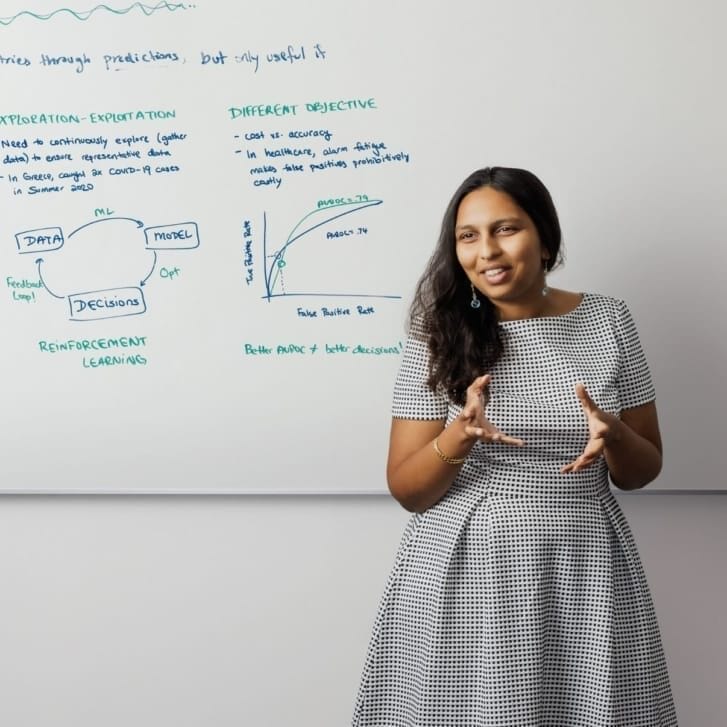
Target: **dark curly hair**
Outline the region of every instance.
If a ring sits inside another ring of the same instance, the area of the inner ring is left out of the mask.
[[[474,310],[470,305],[472,292],[469,281],[456,257],[455,228],[459,204],[468,193],[483,187],[491,187],[509,195],[532,219],[542,244],[550,255],[545,264],[548,271],[560,262],[561,232],[557,214],[549,191],[534,174],[524,169],[501,167],[488,167],[474,172],[464,180],[453,196],[445,212],[437,245],[417,285],[410,311],[411,320],[421,320],[431,353],[428,385],[433,389],[442,388],[455,403],[463,404],[467,387],[477,377],[490,370],[502,353],[502,344],[494,305],[485,297],[481,298],[481,306]]]

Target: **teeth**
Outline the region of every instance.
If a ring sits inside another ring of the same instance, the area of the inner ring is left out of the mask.
[[[494,277],[498,275],[504,271],[506,269],[502,268],[494,268],[496,269],[492,269],[485,271],[485,275],[488,277]]]

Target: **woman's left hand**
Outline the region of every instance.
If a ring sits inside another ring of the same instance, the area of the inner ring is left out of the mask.
[[[574,473],[589,467],[602,456],[606,447],[617,435],[620,420],[615,416],[598,408],[587,392],[583,384],[579,382],[576,386],[576,393],[580,401],[587,419],[589,434],[589,439],[581,455],[573,461],[561,468],[560,473]]]

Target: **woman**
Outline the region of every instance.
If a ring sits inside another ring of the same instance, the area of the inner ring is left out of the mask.
[[[445,213],[438,245],[417,288],[404,358],[395,386],[387,475],[392,496],[414,514],[407,528],[376,621],[353,720],[355,727],[583,726],[672,727],[676,721],[657,622],[633,538],[608,483],[626,490],[644,486],[660,473],[662,453],[653,387],[631,315],[622,300],[547,287],[546,274],[560,259],[560,226],[550,195],[538,178],[526,170],[495,167],[475,171],[457,190]]]

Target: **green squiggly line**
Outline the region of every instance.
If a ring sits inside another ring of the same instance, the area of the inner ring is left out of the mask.
[[[87,21],[97,10],[105,10],[116,15],[124,15],[136,9],[141,10],[144,15],[149,16],[160,10],[167,10],[171,12],[182,9],[188,9],[189,6],[182,3],[178,3],[160,2],[153,6],[145,5],[139,1],[126,8],[116,9],[104,4],[99,5],[89,10],[83,11],[75,11],[69,8],[61,8],[47,14],[38,14],[31,11],[23,11],[11,17],[0,18],[0,25],[4,26],[8,26],[22,16],[29,16],[37,20],[45,21],[49,20],[58,14],[67,13],[81,21]]]

